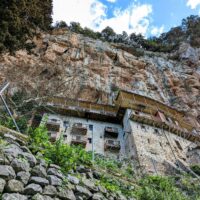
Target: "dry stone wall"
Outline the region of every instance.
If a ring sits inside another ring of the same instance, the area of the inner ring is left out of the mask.
[[[100,173],[96,171],[86,167],[82,166],[77,167],[76,171],[72,171],[67,174],[63,174],[60,167],[56,165],[52,164],[47,164],[45,160],[40,155],[34,156],[26,146],[18,141],[8,132],[6,136],[4,133],[0,138],[1,142],[0,151],[0,194],[2,200],[84,200],[88,199],[99,200],[103,200],[108,199],[112,200],[117,199],[126,200],[127,198],[120,194],[113,193],[108,191],[103,187],[96,184],[100,176]]]

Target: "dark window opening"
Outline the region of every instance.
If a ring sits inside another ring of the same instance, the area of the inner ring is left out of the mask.
[[[154,129],[154,133],[157,134],[159,134],[159,130],[158,129]]]
[[[150,139],[148,139],[148,143],[150,144]]]
[[[146,131],[146,129],[145,125],[141,125],[141,128]]]
[[[91,144],[92,142],[92,138],[88,138],[89,143]]]
[[[139,112],[137,111],[134,112],[136,113],[134,114],[139,115]]]
[[[147,107],[144,105],[140,104],[138,105],[137,106],[139,110],[143,110]]]
[[[123,138],[125,137],[125,133],[124,131]]]
[[[67,121],[63,121],[63,125],[65,129],[64,132],[66,132],[68,127],[69,127],[69,122]]]
[[[90,124],[89,126],[89,130],[92,131],[93,131],[93,125]]]
[[[180,150],[183,150],[182,146],[180,144],[176,139],[175,142],[177,146]]]
[[[118,138],[118,129],[114,127],[105,127],[105,131],[104,136],[110,138]]]
[[[159,143],[161,148],[162,147],[163,147],[161,142]]]
[[[58,132],[60,128],[60,125],[58,124],[54,124],[48,123],[46,124],[47,130],[52,131]]]

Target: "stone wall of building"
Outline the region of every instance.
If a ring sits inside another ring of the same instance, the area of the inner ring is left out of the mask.
[[[179,163],[186,166],[186,167],[190,165],[190,160],[188,154],[188,150],[195,147],[196,145],[185,139],[167,131],[162,129],[135,122],[127,118],[127,123],[131,128],[131,134],[129,133],[126,134],[125,145],[126,155],[133,158],[138,159],[140,164],[143,169],[151,173],[165,173],[171,169],[179,167]],[[131,111],[127,111],[126,115],[130,114]]]
[[[53,119],[53,120],[56,119],[60,124],[60,134],[62,133],[67,137],[64,137],[65,141],[70,144],[72,139],[72,135],[71,132],[73,124],[77,123],[81,123],[85,126],[87,127],[87,134],[84,136],[88,139],[87,141],[86,148],[87,152],[92,150],[92,133],[94,137],[94,150],[96,153],[108,156],[120,157],[120,156],[124,155],[124,148],[123,135],[122,126],[118,124],[108,123],[110,122],[104,122],[93,120],[82,118],[68,116],[64,116],[55,114],[48,114],[46,115],[49,122]],[[120,151],[111,151],[107,150],[107,151],[104,150],[104,146],[106,138],[104,137],[104,133],[105,127],[110,127],[117,128],[119,135],[118,133],[118,138],[116,138],[116,140],[120,141],[121,149]],[[67,128],[65,127],[64,122],[67,122]],[[43,119],[47,118],[45,116],[44,115]]]

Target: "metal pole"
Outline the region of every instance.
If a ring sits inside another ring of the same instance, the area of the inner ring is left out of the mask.
[[[94,156],[94,132],[92,128],[92,161],[94,162],[95,157]]]
[[[13,122],[18,132],[20,132],[19,128],[14,118],[13,117],[11,112],[8,106],[7,105],[7,104],[2,95],[1,93],[0,96],[0,97],[5,107]]]

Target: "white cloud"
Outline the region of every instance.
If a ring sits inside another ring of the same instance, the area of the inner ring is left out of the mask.
[[[107,2],[114,3],[118,0],[107,0]]]
[[[112,28],[118,33],[122,33],[122,31],[125,31],[130,34],[134,32],[138,34],[139,33],[143,34],[144,35],[146,33],[150,23],[150,15],[152,12],[152,6],[150,5],[145,4],[143,5],[134,5],[134,4],[124,10],[115,10],[114,13],[114,17],[111,18],[107,18],[103,20],[99,27],[99,31],[107,26],[113,27]]]
[[[64,21],[68,23],[68,24],[73,21],[75,22],[79,22],[83,27],[87,26],[88,27],[93,28],[102,21],[105,16],[106,18],[106,6],[97,0],[70,0],[54,0],[53,3],[53,18],[54,22],[63,20]]]
[[[200,0],[187,0],[187,6],[190,7],[192,8],[190,9],[195,9],[199,4],[200,6]]]
[[[159,27],[161,28],[157,27],[153,27],[151,31],[151,34],[154,36],[158,36],[162,33],[164,32],[164,26]]]
[[[135,2],[133,3],[127,8],[123,10],[117,9],[113,10],[113,17],[108,18],[107,11],[108,7],[102,3],[98,0],[72,0],[74,1],[68,0],[54,0],[54,8],[53,12],[54,12],[53,16],[54,22],[64,20],[69,24],[71,21],[80,22],[81,26],[84,27],[86,26],[96,31],[100,31],[107,26],[111,27],[118,33],[122,33],[123,30],[130,34],[134,32],[138,34],[139,33],[145,35],[149,27],[151,19],[150,16],[152,12],[152,6],[149,4],[144,4],[140,5]],[[116,1],[114,0],[106,0],[109,1]]]

